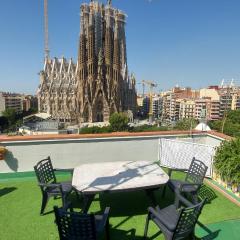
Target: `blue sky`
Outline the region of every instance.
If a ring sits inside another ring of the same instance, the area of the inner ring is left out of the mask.
[[[134,72],[139,83],[142,79],[153,80],[159,84],[158,89],[168,89],[177,84],[183,87],[188,86],[195,88],[204,87],[210,84],[218,84],[224,78],[228,80],[232,78],[240,80],[240,0],[113,0],[113,5],[125,11],[128,16],[126,29],[127,33],[127,45],[129,70]],[[39,82],[38,72],[43,68],[44,47],[43,10],[43,0],[9,0],[0,2],[0,90],[30,93],[35,93]],[[72,58],[76,60],[80,22],[79,17],[80,3],[89,1],[75,0],[49,0],[49,36],[51,56]],[[142,86],[138,85],[139,91]]]

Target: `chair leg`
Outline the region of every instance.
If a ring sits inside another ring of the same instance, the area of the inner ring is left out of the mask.
[[[198,198],[197,193],[193,193],[192,196],[193,202],[194,204],[198,204]]]
[[[67,194],[63,194],[62,197],[62,206],[64,209],[67,203],[66,198],[67,200]]]
[[[80,193],[76,190],[74,190],[74,191],[79,202],[82,200],[82,196],[81,193]]]
[[[167,185],[165,184],[163,188],[162,197],[164,198],[166,193],[166,189]]]
[[[43,215],[44,213],[44,211],[48,201],[48,196],[45,194],[43,194],[42,199],[42,203],[40,213],[40,215]]]
[[[174,204],[178,209],[180,201],[178,195],[181,193],[179,191],[175,191],[175,197]]]
[[[148,213],[146,220],[145,228],[144,233],[144,240],[148,239],[147,238],[148,227],[149,225],[150,213]]]
[[[109,227],[110,229],[109,222],[109,218],[106,223],[106,228],[105,226],[106,230],[106,240],[110,240],[110,236],[109,229],[110,231]]]

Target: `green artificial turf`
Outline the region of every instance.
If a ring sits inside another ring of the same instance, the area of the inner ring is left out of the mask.
[[[240,233],[240,219],[238,220],[231,220],[214,223],[208,225],[208,227],[212,232],[213,234],[211,235],[216,237],[214,238],[210,238],[213,239],[223,240],[232,239],[239,239]],[[197,237],[202,238],[207,235],[206,231],[200,228],[197,228]]]
[[[26,239],[24,240],[41,239],[47,240],[54,239],[58,239],[57,229],[54,223],[54,216],[52,210],[54,205],[62,206],[60,199],[55,200],[51,199],[47,205],[46,212],[50,211],[50,213],[44,216],[39,215],[41,200],[41,193],[36,181],[34,178],[28,178],[24,180],[21,178],[0,182],[0,239],[9,240],[17,240]],[[142,239],[147,211],[147,208],[150,204],[145,192],[140,191],[125,193],[117,193],[97,195],[90,208],[90,212],[99,213],[107,206],[111,207],[110,213],[111,235],[111,240],[135,240]],[[201,215],[200,220],[203,224],[217,223],[231,219],[235,219],[240,218],[240,208],[232,203],[220,194],[210,189],[212,199],[211,203],[206,204]],[[161,208],[173,203],[173,194],[168,190],[165,198],[161,198],[161,189],[155,194]],[[164,239],[152,222],[150,223],[149,232],[149,239]],[[81,204],[74,193],[71,196],[75,210],[80,210]],[[60,176],[60,180],[65,180],[71,176]],[[225,228],[220,232],[224,235]]]

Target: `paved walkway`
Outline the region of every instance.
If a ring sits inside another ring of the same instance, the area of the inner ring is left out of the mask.
[[[196,234],[196,236],[200,238],[200,239],[207,240],[213,239],[220,240],[239,240],[240,238],[240,219],[236,219],[238,220],[231,220],[215,223],[207,225],[207,227],[214,233],[210,235],[208,235],[208,233],[199,227],[197,227]]]

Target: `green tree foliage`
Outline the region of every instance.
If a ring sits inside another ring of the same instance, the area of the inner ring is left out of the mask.
[[[111,132],[111,128],[108,126],[104,127],[100,127],[95,126],[91,127],[85,127],[80,129],[80,134],[92,134],[103,133],[107,133]]]
[[[167,131],[168,129],[168,127],[162,126],[159,127],[155,125],[154,126],[148,125],[144,125],[140,126],[134,127],[128,130],[131,132],[145,132],[160,131]]]
[[[1,133],[4,129],[6,129],[8,125],[8,121],[7,118],[2,116],[1,118],[0,116],[0,129]]]
[[[226,115],[225,120],[211,121],[209,124],[210,128],[220,132],[222,132],[222,126],[223,128],[223,133],[227,135],[236,137],[240,137],[240,110],[230,110]],[[223,125],[224,123],[224,127]]]
[[[223,180],[233,183],[238,184],[240,184],[240,138],[236,138],[236,139],[229,141],[224,141],[217,149],[214,159],[214,163],[215,171],[220,175]]]
[[[193,119],[194,118],[190,118],[188,119],[184,119],[177,122],[174,128],[174,129],[179,130],[189,130],[194,129],[197,125],[198,124],[197,120]]]
[[[208,124],[210,128],[219,132],[221,132],[222,125],[222,121],[220,120],[216,120],[218,121],[209,121]]]
[[[113,132],[123,131],[127,131],[128,129],[128,125],[129,121],[127,115],[123,113],[113,113],[110,117],[109,123],[110,121],[110,126]]]
[[[9,108],[2,112],[2,115],[4,116],[0,117],[0,131],[7,132],[11,131],[9,132],[17,131],[18,128],[22,125],[23,121],[23,117],[27,116],[36,112],[37,112],[37,109],[33,108],[29,109],[29,111],[16,114],[15,110]]]
[[[8,123],[10,126],[14,124],[16,120],[16,113],[14,109],[11,109],[10,108],[6,109],[6,110],[2,112],[2,114],[8,121]]]

